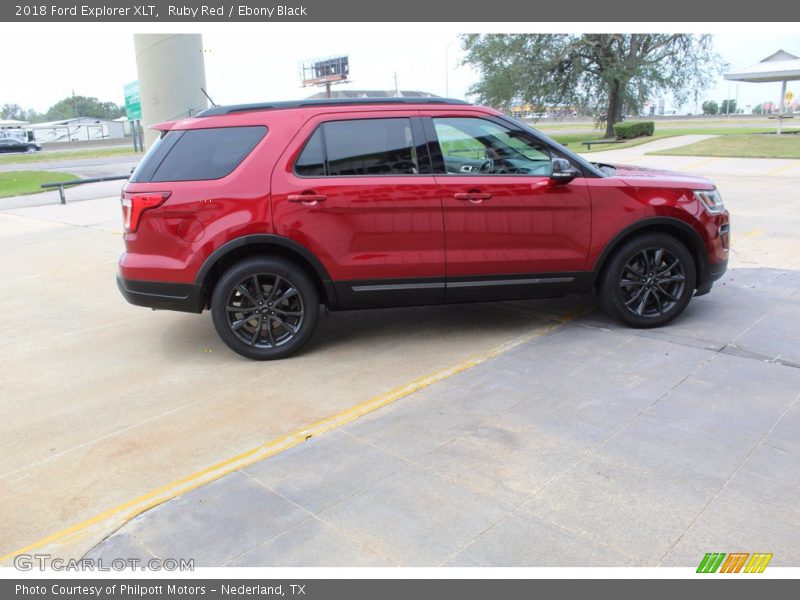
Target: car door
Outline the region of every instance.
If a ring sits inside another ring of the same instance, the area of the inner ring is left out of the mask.
[[[561,294],[577,285],[589,251],[591,227],[591,201],[586,181],[580,176],[565,184],[551,180],[551,161],[558,153],[545,142],[504,120],[483,114],[423,111],[426,133],[433,138],[431,154],[444,208],[447,273],[447,301],[535,297]]]
[[[320,115],[310,120],[301,130],[272,176],[272,199],[275,233],[293,239],[313,252],[325,266],[334,283],[340,308],[351,308],[426,304],[444,302],[445,275],[444,232],[441,200],[431,166],[419,118],[402,113],[381,111]]]

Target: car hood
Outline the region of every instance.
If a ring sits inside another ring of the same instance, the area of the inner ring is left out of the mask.
[[[707,178],[695,175],[667,170],[657,169],[633,165],[617,164],[608,164],[617,171],[611,176],[620,179],[629,185],[637,187],[668,187],[702,189],[713,189],[715,186],[713,182]]]

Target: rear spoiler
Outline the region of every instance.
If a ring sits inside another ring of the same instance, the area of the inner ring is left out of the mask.
[[[167,121],[165,122],[157,123],[150,126],[150,129],[165,132],[169,131],[176,125],[178,121]]]

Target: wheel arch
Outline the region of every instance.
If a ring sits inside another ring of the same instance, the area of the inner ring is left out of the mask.
[[[306,271],[314,282],[323,303],[333,309],[339,305],[333,284],[325,268],[312,252],[300,244],[290,239],[272,234],[251,234],[229,241],[218,248],[204,261],[195,278],[195,283],[201,286],[205,305],[208,309],[214,287],[224,271],[237,262],[250,257],[262,255],[280,256],[293,261]]]
[[[702,288],[710,278],[709,268],[705,244],[699,233],[687,223],[679,219],[668,217],[652,217],[635,222],[624,229],[608,242],[600,254],[592,270],[594,285],[598,282],[609,260],[616,250],[631,239],[643,234],[657,232],[673,236],[685,245],[694,259],[697,274],[696,289]]]

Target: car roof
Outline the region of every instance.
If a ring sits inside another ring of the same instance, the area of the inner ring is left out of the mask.
[[[196,117],[206,117],[253,111],[278,110],[323,107],[330,106],[389,105],[407,104],[414,105],[471,105],[463,100],[437,97],[398,97],[396,98],[351,98],[317,99],[240,104],[212,107],[197,113]]]

